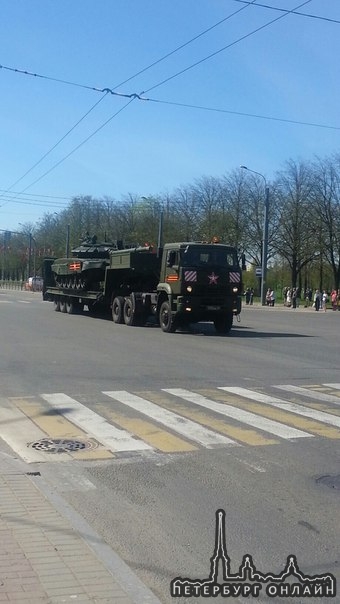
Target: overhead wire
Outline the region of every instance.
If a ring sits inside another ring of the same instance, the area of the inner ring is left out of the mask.
[[[233,0],[236,2],[241,3],[248,6],[252,5],[258,7],[260,7],[276,11],[285,12],[291,12],[294,14],[305,17],[314,19],[321,20],[333,23],[340,24],[340,20],[335,19],[313,14],[308,13],[304,13],[296,10],[290,11],[287,9],[259,3],[258,2],[254,3],[247,0]]]
[[[113,88],[100,88],[66,80],[35,73],[26,70],[0,65],[0,69],[8,70],[13,72],[53,81],[86,89],[107,94],[111,93],[112,95],[129,97],[130,98],[140,98],[138,94],[127,95],[115,92],[117,88],[145,72],[187,46],[240,12],[249,7],[243,6],[208,28],[188,41],[136,73]],[[101,102],[106,97],[103,97],[98,101],[46,152],[46,153],[5,191],[9,192],[49,155]],[[19,194],[23,193],[38,181],[34,181]],[[253,4],[257,0],[250,0],[249,5]],[[58,162],[55,166],[56,167],[62,162]],[[1,205],[7,205],[8,201]],[[46,175],[45,173],[42,177]]]
[[[201,32],[186,42],[177,47],[163,56],[137,72],[112,88],[104,87],[98,87],[93,85],[89,85],[81,83],[34,72],[18,68],[0,64],[0,69],[9,71],[20,74],[64,84],[67,85],[78,87],[92,91],[104,93],[110,93],[117,96],[131,96],[119,92],[115,92],[117,88],[123,85],[157,65],[209,32],[228,20],[232,17],[241,12],[257,1],[255,0],[250,0],[246,4],[248,6],[243,6],[211,26]]]
[[[55,199],[63,199],[67,200],[70,198],[67,196],[61,196],[46,194],[30,193],[26,193],[27,196],[48,198]],[[0,192],[6,193],[6,190],[2,189],[0,189]],[[19,192],[17,192],[13,191],[13,194],[19,194]]]
[[[310,3],[312,0],[306,0],[293,9],[289,10],[285,13],[258,27],[218,50],[205,57],[185,68],[172,75],[144,91],[140,93],[142,95],[147,93],[154,89],[159,87],[183,74],[207,61],[228,49],[234,46],[240,42],[248,38],[262,30],[292,13],[295,10]],[[250,4],[246,5],[250,7]]]
[[[336,130],[340,130],[340,126],[336,126],[312,122],[282,118],[272,116],[229,110],[220,108],[216,108],[184,103],[174,102],[158,99],[148,98],[147,100],[151,102],[170,105],[201,110],[212,112],[223,113],[245,117],[251,117],[259,119],[268,120],[298,125],[302,125],[319,128],[326,129]]]
[[[296,11],[303,6],[310,3],[312,0],[307,0],[290,10],[285,9],[282,15],[262,25],[220,49],[178,72],[140,93],[127,94],[117,93],[118,96],[124,96],[129,98],[128,103],[109,118],[91,134],[59,161],[32,183],[29,184],[20,194],[24,193],[26,190],[38,182],[68,158],[103,128],[135,99],[178,106],[218,112],[283,122],[338,130],[339,127],[327,125],[275,117],[206,107],[142,97],[143,95],[190,70],[233,46],[238,43],[260,31],[290,14],[300,14]],[[137,73],[126,80],[117,86],[122,85],[173,54],[187,45],[240,11],[240,9],[209,28],[189,41]],[[52,149],[48,152],[23,176],[19,180],[25,176],[57,146],[92,110],[91,108],[56,144]],[[114,93],[114,89],[106,88],[99,88],[91,86],[79,85],[79,86],[107,94]],[[252,6],[260,6],[253,0],[250,2],[245,2],[245,8]],[[94,109],[104,97],[93,106]],[[65,80],[59,80],[64,83],[71,84]]]
[[[84,139],[65,156],[61,159],[25,188],[20,192],[22,193],[26,192],[26,190],[41,180],[47,175],[51,172],[62,163],[68,159],[74,153],[85,144],[119,114],[130,105],[131,102],[133,102],[134,98],[132,98],[121,108],[117,111],[94,131]]]

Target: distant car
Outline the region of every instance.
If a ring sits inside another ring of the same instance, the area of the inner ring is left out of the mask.
[[[29,278],[25,284],[25,289],[29,291],[42,291],[43,287],[43,278],[38,276],[34,277],[29,277]]]

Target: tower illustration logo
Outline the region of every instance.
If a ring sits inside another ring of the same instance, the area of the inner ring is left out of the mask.
[[[215,542],[214,552],[210,560],[210,573],[208,578],[202,580],[177,577],[170,582],[170,592],[172,597],[215,597],[219,595],[223,597],[259,597],[264,590],[267,597],[292,598],[300,597],[318,598],[323,597],[334,598],[336,594],[336,579],[331,573],[315,576],[306,575],[300,570],[295,555],[289,555],[283,569],[279,574],[270,573],[263,573],[257,570],[251,555],[245,554],[237,572],[232,574],[230,560],[227,551],[225,533],[225,513],[224,509],[218,509],[216,513]],[[218,581],[220,575],[224,577],[222,581]]]

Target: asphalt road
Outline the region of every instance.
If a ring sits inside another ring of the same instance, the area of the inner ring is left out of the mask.
[[[301,424],[299,429],[307,431],[306,437],[257,441],[252,433],[251,444],[239,446],[196,447],[189,451],[147,454],[123,454],[109,460],[89,462],[40,463],[40,471],[94,527],[165,604],[171,602],[169,583],[178,576],[203,579],[209,575],[214,546],[216,509],[224,509],[226,513],[226,543],[233,573],[237,570],[245,554],[251,554],[259,571],[280,573],[290,553],[296,555],[301,570],[309,575],[331,572],[340,580],[339,562],[340,429],[324,435],[319,425]],[[125,391],[163,406],[164,389],[179,389],[204,395],[208,401],[233,403],[244,410],[261,414],[254,400],[239,402],[239,392],[227,393],[217,388],[245,388],[253,393],[278,397],[285,401],[340,417],[339,391],[326,385],[339,383],[339,344],[340,312],[277,308],[246,307],[231,333],[223,337],[215,335],[212,325],[197,325],[189,332],[165,334],[155,326],[137,328],[115,325],[110,321],[84,315],[72,316],[54,312],[51,303],[43,302],[39,293],[0,291],[0,370],[1,398],[33,397],[41,393],[64,393],[92,409],[120,413],[120,404],[106,398],[102,393]],[[174,407],[180,414],[197,412],[195,400],[180,403],[175,399]],[[211,427],[217,418],[216,411],[201,408],[201,421]],[[315,394],[314,400],[298,391],[278,391],[278,384],[302,387]],[[333,403],[322,400],[322,393],[335,397]]]

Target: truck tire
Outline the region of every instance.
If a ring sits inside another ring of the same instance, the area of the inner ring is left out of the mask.
[[[172,333],[176,331],[177,326],[174,318],[171,312],[170,302],[166,299],[161,305],[159,313],[159,321],[162,331],[168,333]]]
[[[134,306],[132,301],[129,297],[125,299],[125,301],[123,311],[124,323],[129,326],[132,326],[137,325],[136,314],[135,316]]]
[[[60,312],[62,313],[66,313],[66,301],[64,300],[60,300]]]
[[[233,320],[233,316],[232,312],[227,314],[217,316],[214,320],[214,325],[217,333],[224,334],[229,333],[232,327]]]
[[[60,310],[60,300],[56,298],[55,298],[53,302],[53,307],[56,312],[59,312]]]
[[[124,305],[125,301],[123,296],[118,296],[114,298],[112,305],[112,316],[113,322],[117,324],[121,324],[125,322],[124,313]]]

